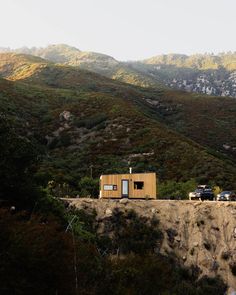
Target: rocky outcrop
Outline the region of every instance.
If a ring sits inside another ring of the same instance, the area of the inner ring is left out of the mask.
[[[144,216],[149,218],[156,217],[160,222],[158,226],[164,235],[164,238],[160,250],[161,254],[168,255],[174,254],[182,264],[189,267],[194,266],[199,267],[201,276],[206,275],[211,276],[220,275],[232,291],[236,289],[236,203],[232,202],[214,202],[154,200],[150,201],[140,200],[105,200],[69,199],[69,204],[78,208],[88,210],[96,210],[97,214],[98,225],[100,224],[100,231],[101,233],[103,220],[110,217],[114,209],[127,210],[132,209],[136,211],[140,216]]]

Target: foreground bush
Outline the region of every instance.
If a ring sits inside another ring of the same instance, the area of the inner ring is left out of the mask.
[[[153,241],[159,240],[161,236],[153,236],[151,244],[144,242],[143,238],[150,238],[153,231],[146,225],[142,225],[142,218],[137,228],[132,225],[126,225],[124,215],[122,221],[124,229],[119,229],[119,238],[114,245],[119,242],[124,248],[127,255],[102,255],[98,247],[97,241],[99,237],[94,236],[94,229],[91,222],[91,216],[87,219],[90,224],[86,225],[86,215],[83,222],[76,222],[75,228],[71,227],[67,232],[66,224],[60,223],[55,218],[21,212],[17,214],[12,213],[5,209],[0,209],[0,215],[0,294],[5,295],[18,294],[33,295],[79,295],[96,294],[100,295],[113,294],[121,295],[138,294],[142,295],[149,294],[178,295],[187,294],[191,295],[216,294],[224,294],[226,287],[220,278],[213,279],[205,278],[198,281],[198,273],[188,269],[184,269],[172,258],[165,257],[153,251]],[[127,215],[126,221],[136,220],[136,215]],[[92,238],[87,238],[89,231]],[[77,230],[82,226],[84,230]],[[140,244],[140,251],[136,250]],[[127,237],[127,243],[123,242]]]

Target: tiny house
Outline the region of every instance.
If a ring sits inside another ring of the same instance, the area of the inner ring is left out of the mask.
[[[100,198],[116,198],[145,199],[156,199],[156,173],[131,173],[129,174],[124,174],[102,175],[100,177]]]

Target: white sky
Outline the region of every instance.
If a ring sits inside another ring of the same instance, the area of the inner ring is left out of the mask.
[[[236,51],[236,0],[39,0],[0,0],[0,47],[45,46],[49,44],[64,43],[74,46],[82,50],[99,52],[108,54],[120,60],[130,60],[141,59],[164,53],[184,53],[189,54],[193,53],[208,52]]]

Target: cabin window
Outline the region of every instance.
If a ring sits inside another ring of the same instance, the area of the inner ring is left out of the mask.
[[[108,184],[104,185],[103,189],[105,190],[103,191],[109,191],[116,190],[115,188],[114,190],[114,185],[106,185]]]
[[[144,182],[142,181],[134,181],[134,189],[138,190],[142,190],[144,187]]]

